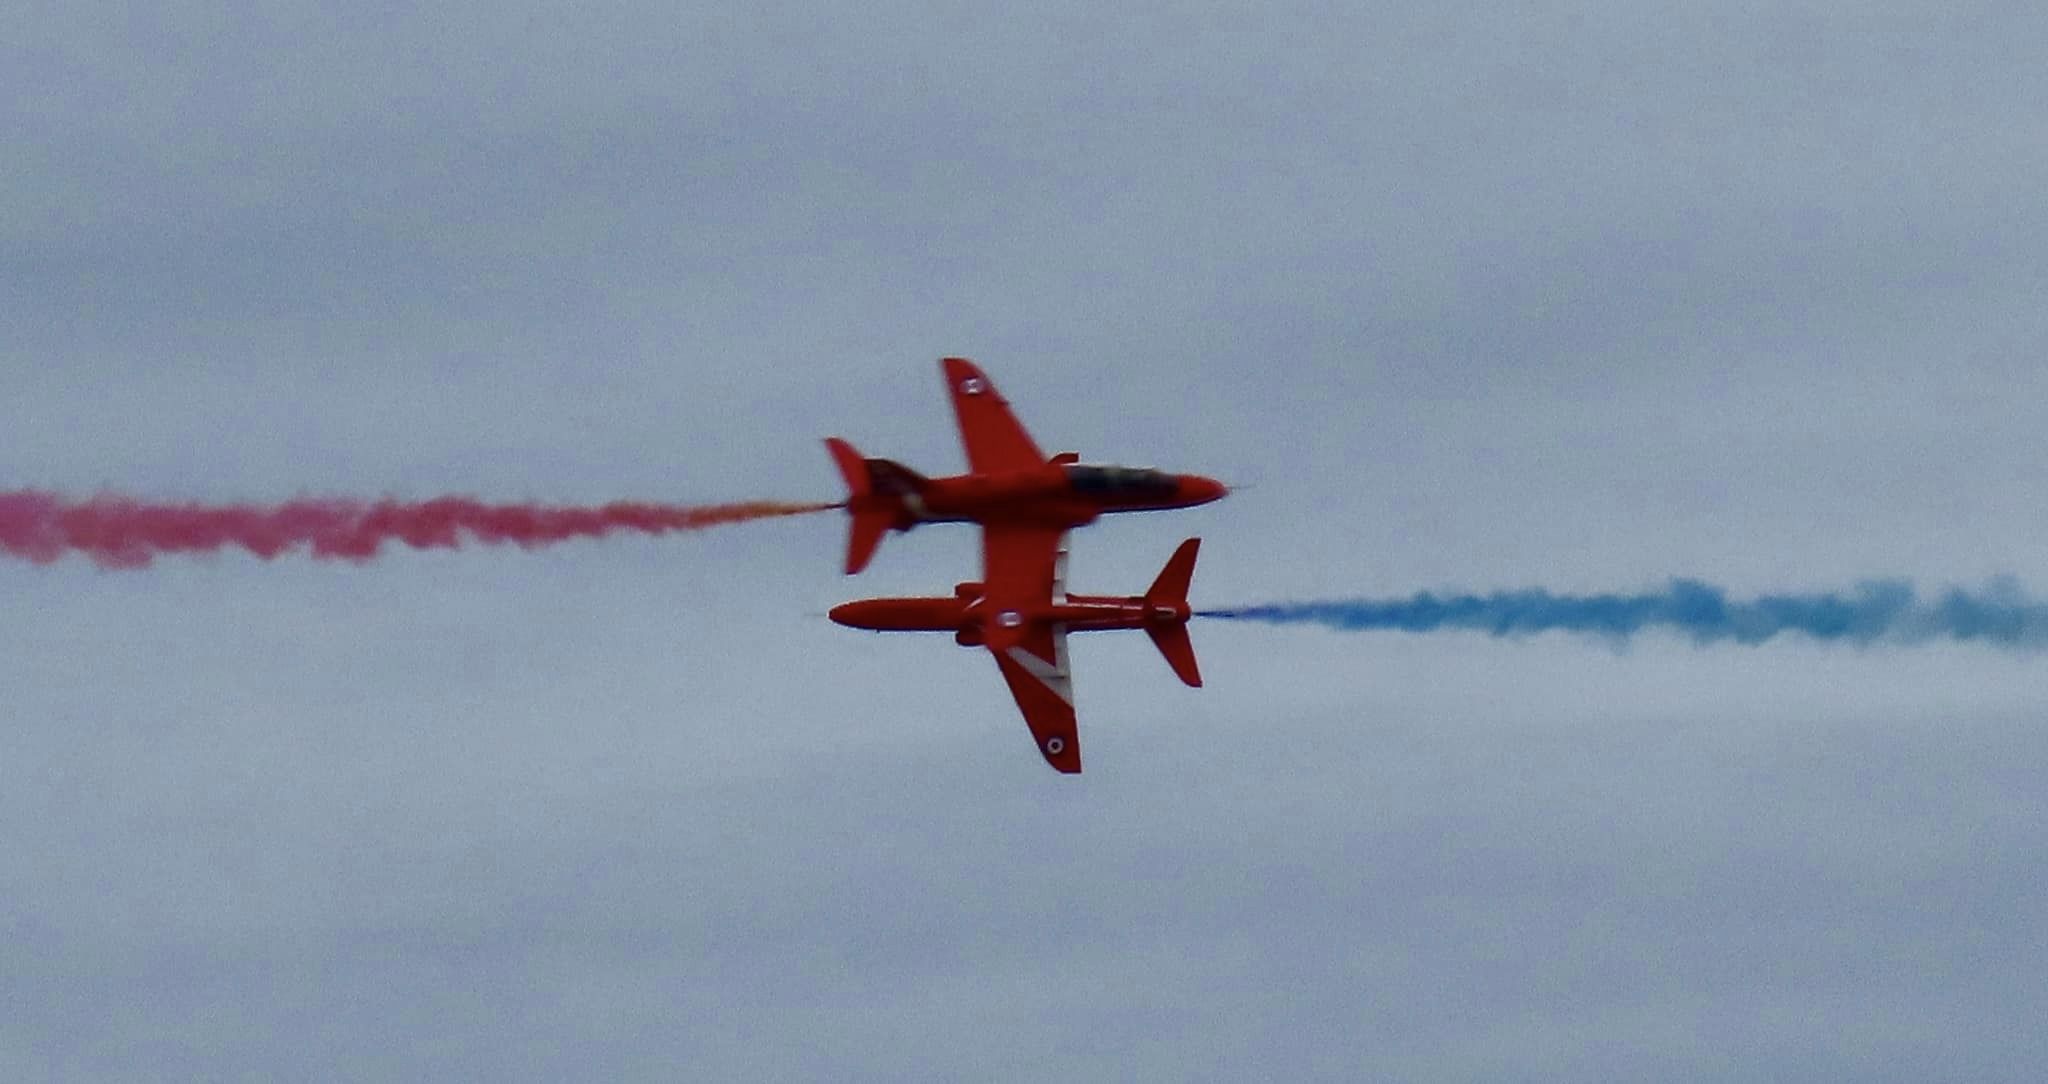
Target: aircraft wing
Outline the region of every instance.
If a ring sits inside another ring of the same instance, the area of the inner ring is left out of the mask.
[[[1064,597],[1065,531],[1060,528],[996,524],[984,528],[984,599],[991,619],[984,625],[986,641],[1045,760],[1061,773],[1080,773],[1081,763],[1064,625],[1023,618],[1028,611]]]
[[[1058,527],[996,523],[982,527],[984,594],[992,611],[1035,608],[1052,601],[1065,601],[1066,529]]]
[[[965,358],[944,358],[941,363],[971,472],[977,474],[1006,472],[1042,466],[1047,460],[983,371]]]
[[[1037,621],[1014,634],[996,635],[992,629],[987,642],[1045,760],[1060,773],[1075,774],[1082,770],[1066,645],[1066,626]]]

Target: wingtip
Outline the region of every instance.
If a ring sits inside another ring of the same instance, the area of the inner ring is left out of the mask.
[[[1082,767],[1078,738],[1068,738],[1055,735],[1039,743],[1039,752],[1047,764],[1060,774],[1080,774]]]
[[[948,356],[941,359],[942,370],[947,379],[954,383],[971,378],[987,379],[985,374],[978,364],[968,358],[956,356]]]

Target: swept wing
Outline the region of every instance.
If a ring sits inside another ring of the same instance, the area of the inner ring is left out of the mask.
[[[1047,460],[985,373],[975,363],[963,358],[946,358],[941,362],[971,473],[979,474],[1002,473],[1041,466]]]
[[[984,528],[984,602],[988,615],[983,634],[1044,759],[1062,773],[1079,773],[1081,765],[1065,625],[1025,617],[1053,601],[1064,601],[1065,531],[1059,528],[998,524]]]

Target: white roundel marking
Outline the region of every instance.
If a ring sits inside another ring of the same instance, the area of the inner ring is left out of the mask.
[[[1045,746],[1047,752],[1052,755],[1060,755],[1064,750],[1065,744],[1062,738],[1056,737],[1052,737],[1047,740]]]
[[[1021,614],[1014,610],[1005,610],[998,614],[997,621],[1003,628],[1018,628],[1023,622]]]
[[[986,389],[986,383],[981,377],[968,377],[961,382],[961,389],[964,394],[975,395],[983,393]]]

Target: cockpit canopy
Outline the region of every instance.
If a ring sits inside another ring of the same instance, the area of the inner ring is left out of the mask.
[[[1075,490],[1084,493],[1138,495],[1170,495],[1177,490],[1177,482],[1173,475],[1151,468],[1090,465],[1070,465],[1064,469]]]

